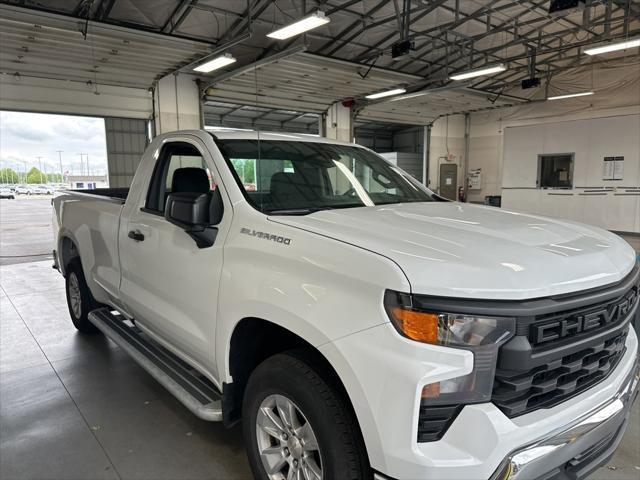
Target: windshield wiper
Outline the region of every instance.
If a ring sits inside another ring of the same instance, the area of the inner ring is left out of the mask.
[[[280,209],[270,210],[266,213],[269,215],[304,215],[324,210],[330,210],[334,207],[326,206],[322,207],[295,208],[289,209]]]
[[[302,208],[288,209],[280,209],[272,210],[265,212],[269,215],[305,215],[321,211],[327,210],[342,209],[363,207],[366,205],[360,204],[338,204],[330,206],[328,205],[323,206]]]

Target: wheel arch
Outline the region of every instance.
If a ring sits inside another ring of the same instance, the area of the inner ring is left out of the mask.
[[[66,277],[67,268],[68,266],[74,258],[81,258],[79,249],[77,243],[71,234],[66,232],[60,234],[58,245],[59,257],[59,267],[62,274]]]
[[[225,424],[231,425],[240,420],[242,413],[242,401],[247,382],[251,374],[259,364],[268,358],[276,354],[292,350],[302,350],[326,381],[330,381],[344,398],[354,418],[358,418],[352,401],[338,373],[321,351],[295,333],[271,321],[255,317],[246,317],[239,321],[234,328],[229,343],[228,368],[234,383],[223,385],[223,412]],[[366,446],[359,423],[358,426],[361,438],[366,451]]]

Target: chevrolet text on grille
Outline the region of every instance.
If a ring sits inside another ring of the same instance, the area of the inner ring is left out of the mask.
[[[589,312],[574,314],[570,314],[564,318],[557,319],[547,323],[531,326],[530,337],[531,342],[535,345],[582,332],[598,328],[605,325],[616,323],[627,317],[637,303],[640,296],[637,290],[633,289],[621,299],[613,302],[597,310]]]

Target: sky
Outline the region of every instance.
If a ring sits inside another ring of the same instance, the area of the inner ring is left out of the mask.
[[[107,159],[104,119],[100,118],[5,111],[0,111],[0,168],[10,167],[21,173],[34,167],[40,168],[40,161],[37,157],[41,156],[42,166],[46,173],[60,173],[60,166],[58,150],[62,150],[62,171],[77,175],[81,174],[82,166],[79,153],[88,154],[90,174],[106,174]],[[86,174],[86,161],[87,155],[83,155],[84,173]]]

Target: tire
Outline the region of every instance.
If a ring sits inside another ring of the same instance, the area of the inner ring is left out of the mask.
[[[93,297],[86,282],[81,263],[79,258],[73,258],[67,267],[65,279],[67,304],[72,321],[77,330],[86,334],[94,334],[100,331],[88,320],[88,314],[93,310],[102,306]]]
[[[303,351],[295,350],[270,357],[257,367],[248,380],[243,400],[243,431],[249,462],[255,478],[262,480],[284,480],[290,478],[309,480],[358,480],[372,478],[365,447],[355,416],[348,402],[334,380],[319,373],[322,369],[315,367],[312,357]],[[267,448],[272,448],[267,455],[260,455]],[[282,424],[283,417],[286,423],[293,424],[293,428]],[[290,412],[282,417],[282,410]],[[272,421],[274,415],[279,424]]]

